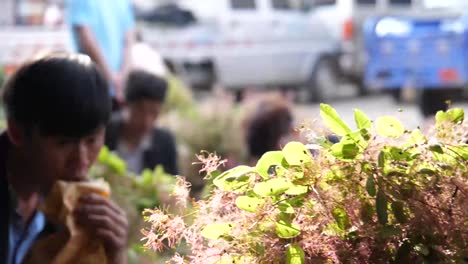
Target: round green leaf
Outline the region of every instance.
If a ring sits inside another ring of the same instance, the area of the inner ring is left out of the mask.
[[[254,168],[247,166],[238,166],[223,173],[217,177],[213,181],[214,185],[221,189],[228,191],[233,191],[238,189],[241,187],[246,185],[250,178],[248,176],[249,173],[254,172]]]
[[[283,178],[275,178],[277,179],[273,179],[263,182],[256,183],[253,190],[253,192],[262,197],[270,196],[274,196],[283,193],[291,187],[291,182]]]
[[[204,227],[201,233],[202,236],[208,239],[218,239],[223,236],[228,234],[230,230],[232,230],[234,226],[232,223],[217,223],[213,224],[210,224]]]
[[[311,156],[305,145],[299,142],[290,142],[283,148],[282,152],[288,164],[292,166],[299,166],[305,163],[311,162]]]
[[[304,264],[305,262],[305,254],[301,247],[297,244],[291,244],[287,247],[286,252],[286,259],[287,257],[286,263],[289,264]]]
[[[282,151],[271,151],[266,153],[257,161],[256,168],[258,173],[263,179],[267,179],[270,178],[271,167],[274,166],[282,166],[282,162],[284,161],[284,156]]]
[[[390,137],[397,138],[404,134],[404,128],[400,121],[393,117],[389,116],[384,116],[386,117],[381,117],[376,120],[376,128],[378,133],[385,136]]]
[[[280,221],[276,223],[276,233],[278,236],[278,237],[287,239],[295,237],[299,235],[300,235],[301,231],[299,226],[291,223],[280,220]]]
[[[238,196],[235,202],[237,206],[239,208],[249,212],[255,212],[258,206],[262,204],[263,203],[263,199],[258,198],[254,197],[244,196]]]
[[[353,159],[357,156],[359,152],[359,148],[356,144],[352,143],[346,144],[340,143],[336,143],[338,144],[335,144],[330,148],[332,155],[340,159],[348,160]]]
[[[308,192],[308,186],[298,185],[292,185],[285,193],[289,195],[300,195]]]

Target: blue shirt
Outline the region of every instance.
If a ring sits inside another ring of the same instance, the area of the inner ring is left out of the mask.
[[[113,72],[117,72],[121,70],[123,60],[124,56],[123,52],[125,43],[125,36],[128,31],[134,27],[134,19],[130,2],[127,0],[68,0],[68,17],[70,26],[88,26],[94,34],[96,40],[107,64]],[[74,46],[77,52],[81,51],[78,44],[78,39],[75,32],[72,30]]]
[[[46,220],[44,214],[38,211],[35,214],[31,220],[31,222],[26,227],[22,222],[22,218],[16,209],[15,209],[10,212],[9,239],[8,264],[21,264],[24,258],[29,251],[40,234],[43,230],[45,226]],[[10,193],[10,199],[12,202],[12,208],[17,208],[16,200],[11,190]]]

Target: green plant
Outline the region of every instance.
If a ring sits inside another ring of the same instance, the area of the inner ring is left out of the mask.
[[[112,198],[126,213],[129,223],[129,257],[130,263],[153,263],[157,260],[160,260],[162,256],[144,250],[140,243],[141,235],[141,230],[144,226],[144,222],[141,216],[144,208],[150,208],[159,206],[172,209],[177,210],[177,203],[183,202],[184,204],[188,199],[188,194],[177,194],[182,197],[183,201],[177,201],[173,199],[172,194],[177,188],[177,179],[175,176],[165,173],[162,167],[158,166],[153,170],[145,170],[139,175],[134,174],[127,171],[125,162],[114,153],[104,147],[99,154],[97,163],[92,168],[90,172],[91,178],[102,178],[109,182],[112,192]]]
[[[419,130],[407,131],[394,117],[380,117],[374,123],[361,111],[355,110],[356,129],[351,129],[330,105],[321,104],[321,115],[329,129],[342,138],[339,143],[331,144],[324,135],[316,137],[315,142],[305,145],[298,142],[290,142],[282,150],[265,153],[254,167],[238,166],[215,177],[213,182],[216,187],[208,200],[200,200],[194,204],[195,210],[191,224],[182,224],[183,215],[171,214],[159,209],[147,210],[147,221],[150,225],[146,232],[146,246],[155,250],[161,249],[166,244],[173,246],[185,239],[192,252],[186,256],[175,255],[173,259],[175,263],[397,263],[417,262],[460,263],[468,257],[468,163],[467,126],[463,123],[464,115],[462,108],[437,113],[437,123],[433,133],[425,135]]]

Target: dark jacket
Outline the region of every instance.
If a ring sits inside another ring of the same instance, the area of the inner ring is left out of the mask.
[[[5,166],[9,143],[6,134],[2,134],[0,137],[0,263],[7,263],[8,259],[9,235],[9,229],[10,201],[9,197],[8,184],[6,176],[6,166]]]
[[[177,152],[174,138],[170,132],[166,130],[158,128],[154,128],[152,132],[151,141],[151,146],[143,152],[143,168],[154,169],[158,165],[162,165],[165,172],[174,175],[178,175],[177,158]],[[121,120],[112,120],[107,128],[106,135],[105,144],[110,150],[115,151],[117,148],[122,128],[122,124]]]

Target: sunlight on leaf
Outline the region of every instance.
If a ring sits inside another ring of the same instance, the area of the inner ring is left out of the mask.
[[[404,131],[404,127],[403,126],[399,120],[393,117],[389,116],[384,116],[386,117],[381,117],[376,120],[376,129],[379,134],[389,137],[397,138],[403,135]]]
[[[334,108],[327,104],[320,104],[320,114],[325,123],[330,130],[339,136],[343,136],[347,134],[352,132],[350,128],[348,126],[340,117]]]
[[[210,224],[204,227],[201,233],[202,236],[208,239],[218,239],[223,236],[229,233],[229,231],[233,229],[234,225],[231,223],[217,223],[213,224]]]
[[[299,142],[290,142],[283,148],[282,152],[288,164],[292,166],[299,166],[303,164],[311,162],[311,156],[305,145]]]
[[[301,247],[297,244],[292,244],[288,246],[286,250],[286,259],[287,257],[286,263],[289,264],[304,264],[305,262],[305,254]]]

